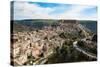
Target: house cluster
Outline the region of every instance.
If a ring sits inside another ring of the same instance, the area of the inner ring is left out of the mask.
[[[27,32],[19,32],[15,34],[12,34],[12,37],[11,41],[12,39],[11,44],[11,51],[12,61],[14,65],[22,65],[28,62],[29,58],[28,60],[28,56],[32,55],[34,58],[34,59],[38,59],[39,58],[44,57],[51,51],[57,48],[57,47],[61,47],[63,44],[64,40],[57,35],[59,34],[55,31],[50,29],[46,29],[42,30]]]
[[[24,31],[26,32],[21,32],[13,33],[11,36],[11,60],[14,66],[15,65],[22,65],[28,62],[29,61],[28,56],[31,56],[35,58],[33,59],[37,59],[42,57],[46,57],[47,54],[54,50],[58,47],[59,47],[61,48],[65,40],[60,37],[59,38],[59,33],[66,31],[68,32],[73,31],[74,33],[77,24],[73,22],[75,22],[77,21],[74,21],[70,23],[70,22],[66,24],[67,23],[63,23],[68,21],[61,21],[59,22],[64,22],[59,25],[61,26],[56,26],[58,27],[54,28],[50,26],[43,28],[45,29],[37,30],[28,32]],[[72,27],[74,26],[75,28]],[[73,26],[72,24],[73,23]]]

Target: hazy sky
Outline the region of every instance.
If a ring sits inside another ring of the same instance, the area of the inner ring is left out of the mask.
[[[14,13],[13,11],[14,15],[13,13],[14,20],[27,19],[72,19],[87,20],[97,20],[97,7],[95,6],[78,5],[72,4],[65,4],[51,3],[32,2],[18,1],[14,1],[14,5],[11,6],[14,6]]]

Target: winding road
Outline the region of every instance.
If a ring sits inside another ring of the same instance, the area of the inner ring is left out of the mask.
[[[73,42],[73,46],[77,51],[81,52],[87,56],[94,59],[97,59],[96,55],[94,55],[94,54],[84,50],[78,46],[77,45],[78,41],[74,41],[76,42]]]

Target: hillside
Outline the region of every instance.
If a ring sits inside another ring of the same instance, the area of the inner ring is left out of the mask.
[[[61,20],[53,20],[45,19],[47,20],[39,19],[26,19],[24,20],[16,20],[12,21],[12,26],[13,24],[14,31],[29,31],[35,29],[42,29],[46,26],[51,26],[49,25],[54,26],[58,26],[59,25],[59,21]],[[97,22],[95,21],[88,21],[82,20],[80,21],[79,22],[79,23],[86,27],[94,32],[97,32],[96,28],[97,24]]]
[[[10,34],[12,35],[11,40],[11,59],[12,65],[26,65],[43,64],[48,64],[59,63],[72,62],[89,61],[96,61],[97,59],[97,34],[93,32],[93,30],[85,26],[86,25],[91,26],[91,23],[89,22],[83,24],[85,25],[82,25],[83,21],[82,24],[80,21],[74,20],[21,20],[17,21],[14,21],[13,24],[13,28],[15,28],[11,31],[15,31],[17,32]],[[96,27],[93,28],[97,29]],[[31,31],[30,29],[31,27]],[[22,32],[23,31],[25,32]]]

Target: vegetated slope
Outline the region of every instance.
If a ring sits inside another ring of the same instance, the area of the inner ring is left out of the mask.
[[[80,23],[81,24],[88,28],[88,29],[93,30],[91,31],[96,33],[97,31],[96,27],[97,29],[97,21],[87,21],[81,20]]]
[[[15,25],[16,22],[17,26],[19,25],[20,26],[25,26],[26,28],[26,26],[30,28],[31,29],[32,28],[41,29],[45,26],[49,26],[50,25],[54,26],[55,24],[55,26],[59,24],[59,20],[53,20],[49,19],[51,20],[47,19],[43,20],[44,19],[27,19],[23,20],[15,20],[13,21]],[[93,31],[93,32],[97,32],[96,28],[97,26],[97,21],[90,21],[80,20],[82,21],[78,20],[80,21],[78,22],[87,28]],[[67,23],[67,22],[66,21],[66,23]]]
[[[14,23],[17,23],[22,25],[27,26],[31,28],[42,29],[44,26],[55,25],[57,24],[57,20],[50,20],[46,19],[48,20],[35,19],[28,19],[24,20],[15,20]]]
[[[13,31],[17,31],[15,32],[20,31],[18,32],[27,31],[31,31],[33,28],[30,27],[19,23],[14,22],[12,26],[13,28],[12,27]]]

